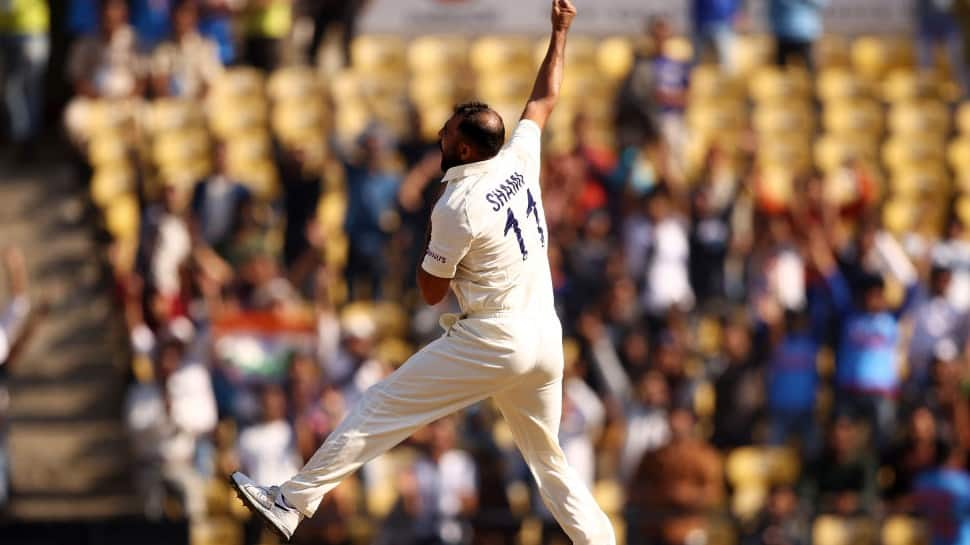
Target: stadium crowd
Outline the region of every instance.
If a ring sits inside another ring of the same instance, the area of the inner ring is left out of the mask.
[[[695,60],[670,53],[671,26],[659,17],[648,24],[646,49],[636,56],[613,98],[614,122],[607,138],[582,107],[544,157],[543,202],[558,309],[567,339],[561,443],[631,545],[718,543],[789,545],[887,542],[925,518],[934,545],[970,544],[970,318],[970,218],[945,198],[937,228],[889,229],[879,167],[847,160],[835,190],[828,174],[808,167],[794,174],[788,198],[780,199],[756,158],[766,142],[751,130],[709,143],[694,166],[689,115]],[[133,349],[132,381],[125,409],[138,488],[150,517],[188,517],[201,543],[217,519],[245,528],[245,543],[269,539],[231,505],[224,476],[239,468],[261,483],[279,483],[298,470],[361,394],[439,333],[437,320],[454,302],[430,309],[418,303],[413,278],[440,175],[438,145],[414,118],[404,131],[369,121],[354,139],[322,138],[319,154],[274,140],[270,154],[279,189],[271,193],[239,179],[230,143],[215,141],[206,173],[188,184],[164,175],[152,188],[138,171],[136,245],[128,254],[120,243],[111,252]],[[80,128],[98,99],[204,98],[228,66],[250,65],[268,73],[280,66],[315,62],[327,30],[336,25],[347,61],[359,2],[224,1],[71,1],[73,44],[67,68],[76,95],[66,112],[68,132],[86,162],[97,162]],[[507,544],[525,534],[546,544],[567,542],[541,504],[499,414],[487,402],[431,425],[336,489],[293,539],[298,543]],[[778,64],[817,71],[813,44],[822,37],[822,0],[772,0],[768,12]],[[692,17],[696,63],[730,75],[738,72],[736,23],[743,8],[738,0],[696,0]],[[953,81],[964,86],[962,2],[917,1],[917,51],[945,46]],[[315,21],[306,54],[292,55],[287,43],[301,14]],[[31,138],[38,120],[11,118],[14,140]],[[26,78],[21,99],[41,100]],[[32,11],[44,3],[21,0],[11,4]],[[918,55],[925,68],[934,64],[932,52]]]

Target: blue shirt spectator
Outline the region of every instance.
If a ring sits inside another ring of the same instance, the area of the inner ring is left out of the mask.
[[[79,36],[93,33],[97,31],[99,27],[99,4],[98,0],[73,0],[68,3],[67,24],[66,24],[68,32],[72,35]]]
[[[812,42],[822,34],[822,10],[828,4],[828,0],[771,0],[769,7],[769,19],[775,35],[784,39],[801,42]]]
[[[229,65],[235,61],[236,53],[232,30],[231,14],[227,10],[214,7],[209,4],[203,5],[200,10],[199,31],[201,35],[217,44],[221,62],[225,65]]]
[[[171,34],[171,15],[176,0],[132,0],[131,5],[131,23],[137,33],[139,45],[144,51],[151,51],[159,43]]]
[[[741,8],[741,0],[693,0],[691,13],[692,17],[692,21],[696,29],[727,24],[731,24]]]
[[[970,475],[962,468],[945,466],[925,472],[917,477],[914,488],[916,506],[927,516],[931,532],[931,545],[970,545]]]

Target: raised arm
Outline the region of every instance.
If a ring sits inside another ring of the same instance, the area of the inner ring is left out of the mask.
[[[532,93],[526,105],[522,118],[533,121],[542,129],[550,116],[557,102],[564,73],[566,37],[570,26],[577,12],[570,0],[552,0],[552,29],[548,50],[540,68]]]

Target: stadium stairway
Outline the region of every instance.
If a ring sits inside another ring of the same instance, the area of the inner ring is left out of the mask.
[[[7,515],[16,521],[83,521],[136,514],[138,505],[133,492],[127,439],[120,419],[129,361],[122,317],[113,301],[110,269],[104,261],[84,188],[75,182],[69,165],[54,163],[15,171],[0,164],[0,245],[17,244],[24,250],[31,279],[31,294],[34,301],[49,301],[49,312],[10,371],[9,446],[12,496]]]

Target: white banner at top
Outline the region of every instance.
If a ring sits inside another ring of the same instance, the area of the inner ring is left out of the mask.
[[[467,34],[540,34],[548,31],[550,0],[371,0],[361,20],[361,31],[367,33],[389,33],[409,35],[454,33]],[[597,35],[618,34],[635,34],[641,32],[648,17],[665,14],[679,29],[688,30],[690,0],[574,0],[580,13],[574,24],[574,32]],[[825,11],[825,27],[827,32],[852,35],[870,33],[910,33],[913,23],[913,0],[831,0]],[[751,30],[762,31],[768,27],[765,18],[767,0],[748,0],[747,5]]]

